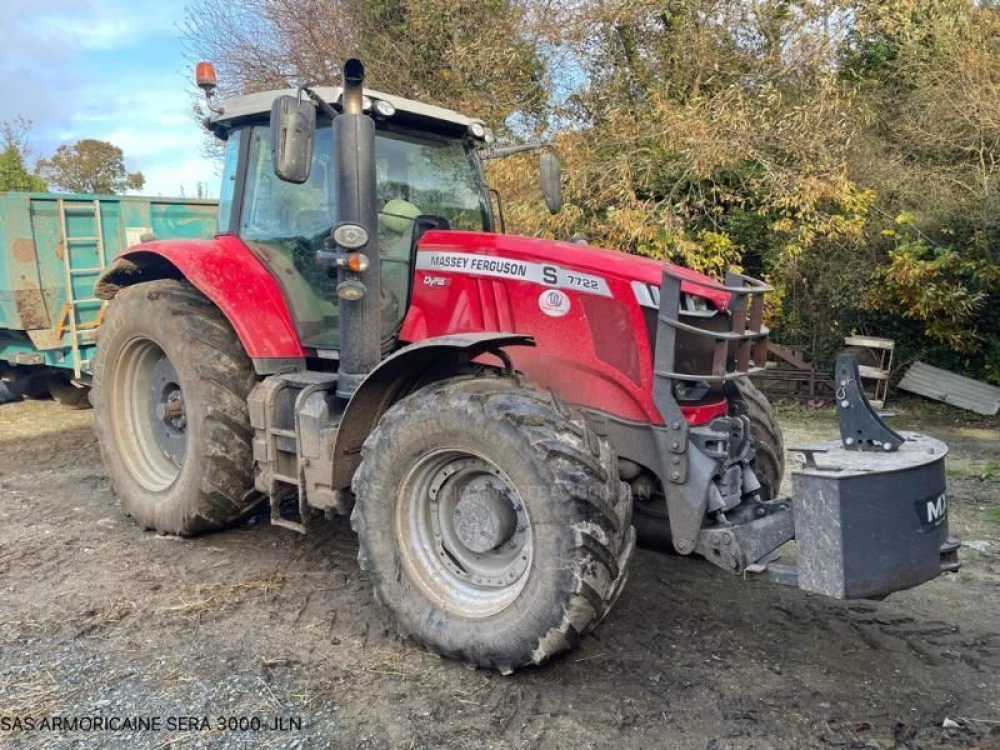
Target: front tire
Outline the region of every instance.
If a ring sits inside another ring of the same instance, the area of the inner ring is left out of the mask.
[[[226,528],[241,520],[256,504],[253,488],[252,434],[246,399],[256,380],[253,367],[228,321],[209,300],[184,281],[159,280],[121,289],[109,306],[100,330],[94,370],[92,398],[95,411],[95,429],[111,486],[135,520],[146,529],[185,536]]]
[[[351,519],[360,541],[359,559],[380,601],[392,611],[403,633],[443,656],[508,673],[522,666],[541,663],[572,646],[603,619],[622,590],[634,545],[630,491],[618,478],[615,451],[595,434],[581,416],[566,409],[555,397],[504,378],[449,380],[423,388],[390,408],[365,443],[362,463],[353,481],[357,502]]]
[[[783,434],[774,414],[772,406],[766,397],[753,383],[749,378],[743,377],[735,381],[751,425],[751,433],[756,441],[756,456],[754,464],[755,475],[762,486],[760,492],[761,500],[775,500],[779,495],[785,467],[784,443]]]

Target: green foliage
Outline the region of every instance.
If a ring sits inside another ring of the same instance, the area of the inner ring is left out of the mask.
[[[373,86],[484,117],[508,142],[550,136],[564,163],[565,210],[551,217],[538,200],[537,160],[529,155],[487,164],[488,177],[503,195],[508,231],[561,238],[582,235],[592,244],[684,264],[718,277],[731,265],[766,278],[778,288],[767,313],[777,340],[806,346],[817,367],[829,367],[846,334],[860,332],[894,337],[903,362],[916,356],[954,370],[1000,383],[1000,292],[995,270],[1000,264],[1000,15],[997,4],[960,0],[657,0],[550,2],[531,0],[386,0],[321,3],[310,0],[247,0],[239,10],[225,0],[196,0],[188,35],[196,52],[216,61],[233,90],[250,91],[283,86],[287,72],[321,83],[337,80],[336,62],[353,53],[369,60]]]
[[[32,122],[22,118],[17,118],[0,124],[0,132],[2,132],[2,150],[0,150],[0,191],[21,191],[38,192],[47,190],[44,181],[30,173],[25,165],[30,152],[27,141]]]
[[[49,184],[60,190],[81,193],[116,194],[131,190],[140,190],[146,182],[141,172],[129,173],[125,168],[122,150],[110,143],[92,139],[85,139],[74,144],[60,146],[49,160],[39,160],[37,168],[39,175]]]
[[[977,314],[981,312],[988,297],[988,290],[1000,283],[1000,267],[980,259],[970,258],[949,247],[933,247],[923,238],[903,237],[889,253],[888,263],[875,271],[875,283],[869,290],[865,303],[868,308],[884,311],[901,309],[903,318],[919,321],[929,339],[947,344],[960,352],[974,350],[980,342],[973,323]]]

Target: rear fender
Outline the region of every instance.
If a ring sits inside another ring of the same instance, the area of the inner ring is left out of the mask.
[[[397,401],[423,386],[458,374],[475,359],[483,355],[494,354],[507,366],[506,356],[500,351],[507,346],[535,346],[532,336],[504,333],[468,333],[429,338],[401,349],[386,359],[366,377],[347,406],[338,431],[334,453],[332,488],[347,488],[361,461],[361,447],[386,411]]]
[[[259,375],[266,375],[303,368],[305,356],[281,289],[264,264],[236,237],[220,236],[211,240],[165,240],[138,245],[121,254],[98,278],[94,293],[101,299],[111,300],[121,288],[157,279],[173,278],[186,280],[213,302],[231,323]]]

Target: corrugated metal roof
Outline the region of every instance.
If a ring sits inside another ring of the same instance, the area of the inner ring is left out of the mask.
[[[983,415],[996,415],[1000,409],[1000,388],[937,368],[918,361],[913,364],[899,384],[898,388]]]

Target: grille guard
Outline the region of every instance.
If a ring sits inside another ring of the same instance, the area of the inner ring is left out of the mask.
[[[763,324],[764,295],[774,289],[768,284],[748,276],[731,272],[727,273],[723,285],[713,281],[698,281],[702,287],[730,294],[729,314],[730,328],[726,331],[711,331],[681,321],[681,283],[684,279],[673,270],[665,269],[661,281],[654,372],[658,379],[681,380],[699,380],[709,382],[725,382],[746,376],[762,370],[766,361],[768,330]],[[714,340],[712,371],[707,373],[680,373],[675,370],[677,330]]]
[[[894,433],[872,410],[860,388],[856,360],[849,354],[838,358],[837,377],[845,392],[837,400],[842,441],[799,450],[806,455],[804,468],[792,473],[793,497],[761,501],[750,490],[736,506],[714,511],[708,499],[727,472],[738,464],[744,473],[752,471],[754,444],[740,439],[749,426],[734,380],[764,369],[768,332],[762,321],[764,294],[773,290],[765,282],[730,272],[724,284],[703,283],[704,287],[731,294],[728,331],[710,331],[681,321],[681,277],[667,269],[662,278],[654,360],[654,399],[666,423],[652,429],[660,456],[656,471],[663,484],[674,547],[682,555],[698,553],[717,566],[736,574],[763,573],[768,580],[839,599],[876,598],[920,584],[958,567],[956,540],[948,535],[944,444],[923,435]],[[676,380],[703,380],[723,383],[730,401],[730,413],[704,426],[689,426],[672,391]],[[713,363],[711,373],[676,372],[678,330],[714,340]],[[776,564],[772,552],[792,538],[798,541],[796,565]],[[817,464],[814,453],[824,454],[824,464]]]

